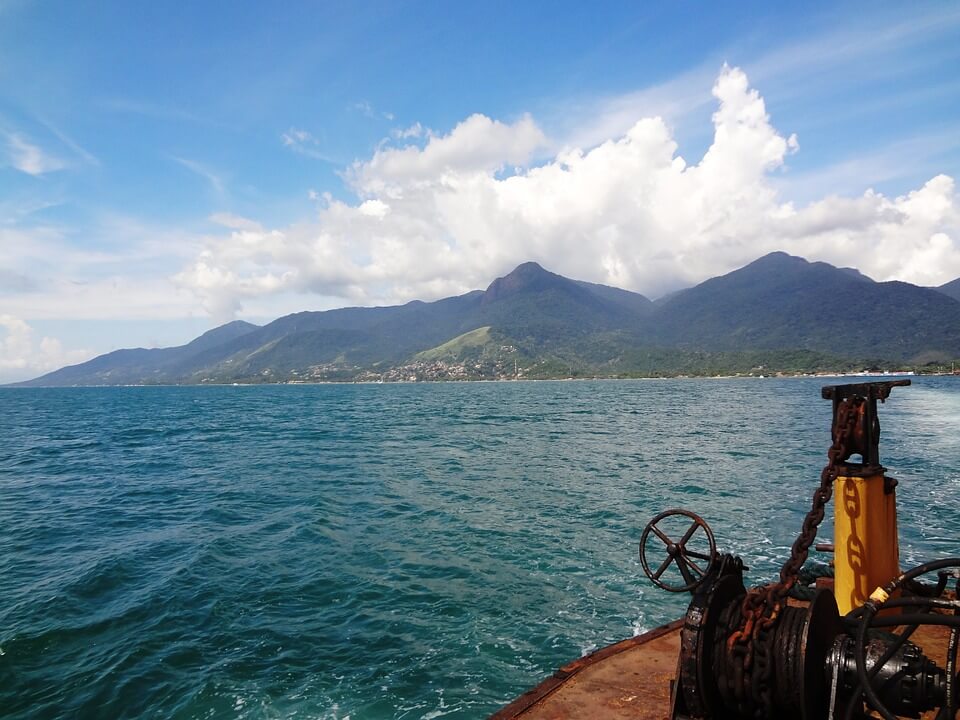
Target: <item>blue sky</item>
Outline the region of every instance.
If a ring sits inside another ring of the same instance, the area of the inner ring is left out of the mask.
[[[528,258],[568,275],[627,287],[654,296],[732,269],[773,248],[860,268],[878,280],[898,278],[932,286],[960,276],[960,238],[955,180],[960,172],[960,7],[949,3],[920,4],[518,3],[238,3],[79,3],[0,0],[0,380],[19,379],[119,347],[179,344],[233,316],[260,322],[297,310],[435,298],[481,286]]]

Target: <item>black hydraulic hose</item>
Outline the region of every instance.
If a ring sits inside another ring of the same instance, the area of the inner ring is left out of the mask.
[[[937,720],[954,720],[957,710],[957,684],[960,680],[960,676],[956,672],[958,640],[960,629],[955,627],[951,631],[948,643],[946,670],[946,686],[945,690],[947,701],[941,711],[937,716]]]
[[[853,720],[853,714],[855,709],[859,704],[862,708],[861,691],[861,686],[858,682],[850,696],[846,709],[843,720]]]
[[[876,628],[887,627],[894,627],[904,625],[929,625],[944,626],[954,628],[960,628],[960,616],[952,616],[935,614],[917,613],[911,614],[904,614],[896,616],[875,618],[868,624],[872,627]]]
[[[866,635],[877,608],[871,602],[864,606],[863,618],[858,628],[855,649],[855,657],[858,676],[864,694],[871,705],[886,720],[897,720],[896,716],[889,712],[879,699],[871,684],[867,672],[865,654],[865,650],[867,642]],[[896,624],[903,624],[901,621]]]
[[[944,598],[918,597],[901,597],[889,599],[882,604],[883,609],[902,607],[915,607],[932,608],[960,610],[960,599],[955,600],[951,600]]]
[[[940,560],[932,561],[917,566],[906,573],[902,574],[893,580],[884,587],[888,594],[908,581],[933,571],[949,567],[960,567],[960,558],[945,558]]]
[[[948,642],[946,657],[946,702],[940,713],[938,713],[937,720],[954,720],[957,712],[957,685],[960,679],[956,669],[958,650],[958,640],[960,640],[960,628],[953,627],[951,631]],[[960,578],[958,578],[954,593],[956,598],[960,601]],[[960,615],[960,610],[954,610],[954,616]]]
[[[886,618],[877,618],[876,615],[881,607],[894,607],[896,602],[901,606],[924,607],[934,607],[938,605],[928,601],[938,601],[948,603],[947,607],[956,609],[956,605],[950,601],[942,601],[938,598],[896,598],[891,600],[889,596],[905,583],[927,573],[949,567],[960,567],[960,558],[946,558],[919,565],[891,581],[878,592],[873,594],[882,596],[876,600],[872,596],[863,606],[855,644],[855,658],[858,678],[868,702],[885,720],[897,720],[896,716],[889,711],[880,700],[870,681],[866,666],[866,658],[867,632],[870,627],[891,627],[901,625],[942,625],[954,628],[960,628],[960,615],[949,616],[934,614],[912,613]]]
[[[934,609],[953,609],[955,613],[960,612],[960,600],[949,600],[942,598],[913,597],[893,598],[883,604],[884,609],[896,607],[917,607],[925,620],[917,624],[936,624],[927,621]],[[852,611],[842,618],[843,622],[852,629],[862,621],[865,605]],[[904,625],[913,624],[900,621],[892,625]],[[879,620],[873,622],[874,627],[880,626]],[[892,626],[889,622],[882,626]],[[912,617],[919,613],[911,613]],[[895,617],[904,617],[900,615]]]

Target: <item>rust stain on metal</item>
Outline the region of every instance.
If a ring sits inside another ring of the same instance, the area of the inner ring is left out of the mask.
[[[684,621],[678,620],[638,636],[624,640],[562,666],[555,674],[490,717],[490,720],[510,720],[521,717],[525,720],[561,720],[569,718],[633,718],[639,720],[669,718],[670,683],[675,677],[680,638],[679,633]]]

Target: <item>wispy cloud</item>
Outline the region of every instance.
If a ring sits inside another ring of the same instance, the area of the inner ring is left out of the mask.
[[[223,212],[211,214],[208,219],[212,222],[228,229],[242,231],[246,230],[262,232],[263,228],[261,224],[256,221],[231,213]]]
[[[48,120],[44,118],[38,118],[38,121],[64,145],[68,148],[78,157],[88,164],[96,166],[100,165],[99,159],[76,142],[69,136]]]
[[[167,277],[196,256],[202,247],[202,236],[185,228],[147,225],[131,217],[109,214],[97,216],[95,223],[81,232],[87,244],[77,243],[78,230],[48,225],[28,228],[0,228],[0,292],[3,296],[0,310],[28,321],[47,319],[164,319],[188,317],[195,309],[195,302],[188,293],[176,290]]]
[[[861,18],[855,27],[838,19],[838,27],[799,42],[789,43],[749,61],[752,76],[759,82],[765,83],[800,73],[808,84],[821,84],[826,74],[828,82],[861,82],[866,71],[880,78],[897,71],[905,60],[894,56],[895,52],[918,48],[922,50],[928,47],[931,36],[954,34],[960,26],[960,6],[938,3],[931,12],[911,12],[912,17],[889,17],[879,13],[875,18]],[[874,58],[877,62],[858,66],[860,72],[849,74],[836,72],[838,67],[856,63],[866,58]],[[797,84],[784,86],[795,92],[801,92],[804,88]]]
[[[394,113],[386,111],[379,111],[366,99],[361,101],[352,103],[350,107],[351,109],[360,113],[366,117],[372,119],[382,118],[392,122],[395,118]]]
[[[376,116],[372,106],[367,100],[353,103],[351,107],[365,116],[369,118],[374,118]]]
[[[724,61],[718,57],[704,62],[664,82],[631,92],[603,97],[582,99],[566,105],[557,111],[552,134],[557,148],[564,146],[587,148],[623,134],[641,117],[660,117],[672,125],[680,124],[686,117],[705,111],[714,103],[709,89],[713,79]]]
[[[22,134],[9,131],[6,135],[8,150],[8,161],[10,165],[20,171],[33,176],[39,176],[65,168],[66,164],[63,160],[45,151],[31,142]]]
[[[29,193],[10,196],[0,200],[0,226],[16,226],[23,222],[32,215],[63,204],[61,199],[42,197]]]
[[[868,82],[884,86],[882,100],[890,105],[904,107],[917,98],[918,88],[912,83],[893,84],[890,79],[920,75],[941,76],[943,67],[957,62],[957,50],[947,50],[944,58],[943,44],[930,43],[932,38],[955,36],[960,27],[960,5],[937,4],[926,10],[908,10],[910,17],[878,12],[872,17],[857,17],[855,22],[839,12],[823,30],[796,41],[782,43],[771,49],[758,51],[741,43],[719,50],[666,81],[625,93],[558,101],[544,124],[559,146],[590,147],[625,132],[637,117],[661,117],[674,128],[693,123],[698,127],[711,106],[710,79],[728,58],[748,70],[752,81],[768,89],[768,96],[776,99],[777,104],[823,102],[825,97],[846,94]],[[851,109],[862,116],[870,111],[863,103],[830,103],[831,113],[821,114],[833,120],[833,108]],[[937,90],[920,90],[950,96],[951,82],[946,82]]]
[[[865,185],[875,186],[893,181],[914,180],[919,176],[929,178],[942,171],[943,158],[946,154],[960,151],[960,126],[932,132],[910,136],[865,152],[847,156],[805,172],[794,172],[772,180],[782,196],[801,202],[823,196],[825,187],[832,193],[855,194],[863,191]]]
[[[38,284],[34,279],[24,274],[0,268],[0,295],[7,294],[32,292],[38,289]]]
[[[154,119],[187,122],[194,124],[216,127],[224,127],[224,124],[199,115],[193,112],[174,106],[170,106],[146,101],[122,98],[110,98],[100,102],[102,108],[114,112],[138,115]]]
[[[314,135],[305,130],[292,127],[281,135],[281,140],[284,146],[299,154],[333,164],[340,164],[338,161],[327,154],[320,149],[321,143]]]
[[[221,198],[227,197],[225,184],[220,174],[215,172],[205,165],[195,160],[172,155],[171,158],[190,171],[208,182],[212,190]]]

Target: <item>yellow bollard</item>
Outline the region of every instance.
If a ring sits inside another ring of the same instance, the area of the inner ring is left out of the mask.
[[[909,379],[822,387],[822,397],[833,401],[832,445],[829,454],[830,462],[824,472],[830,472],[834,478],[835,527],[834,532],[834,594],[840,611],[843,615],[863,605],[875,589],[886,584],[900,574],[895,491],[896,481],[886,477],[879,456],[880,425],[877,414],[877,402],[885,402],[894,387],[911,385]],[[850,457],[861,456],[861,462],[850,462]]]
[[[837,476],[834,487],[835,518],[834,537],[834,555],[835,571],[834,592],[841,615],[863,605],[875,588],[884,585],[899,574],[899,552],[894,482],[885,479],[882,468],[880,473],[861,477]]]

